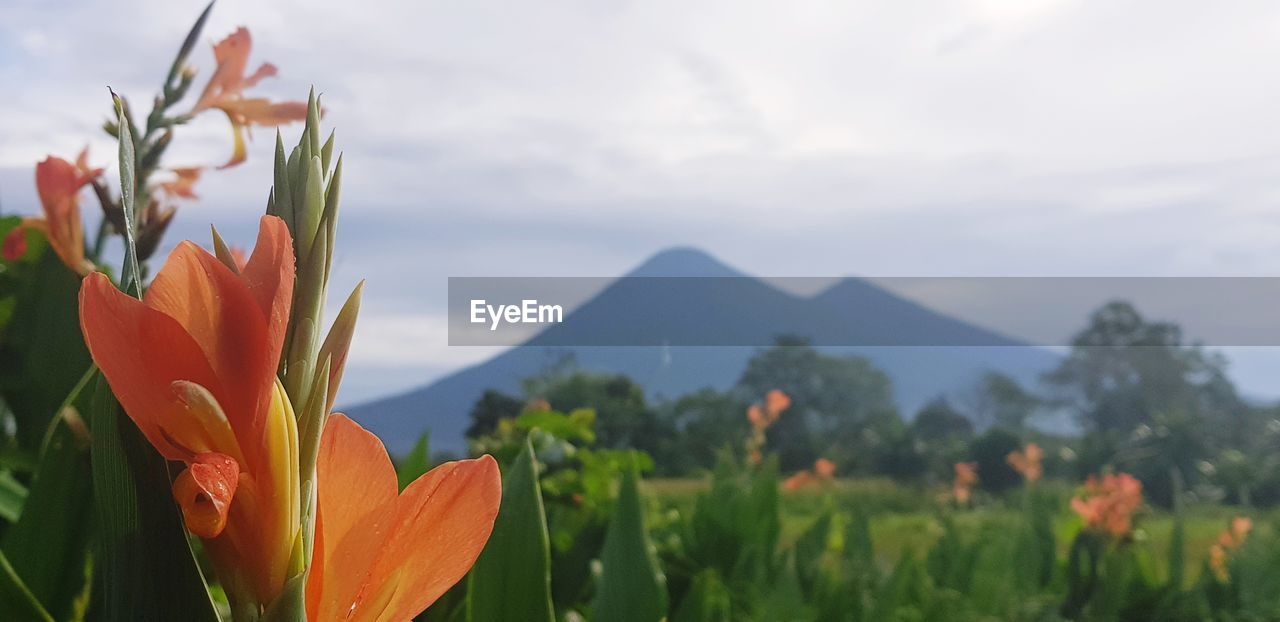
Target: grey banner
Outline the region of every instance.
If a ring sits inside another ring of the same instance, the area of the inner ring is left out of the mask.
[[[784,335],[802,338],[817,346],[1066,346],[1104,304],[1121,301],[1137,309],[1147,321],[1170,322],[1182,327],[1183,342],[1217,346],[1280,346],[1280,277],[959,278],[955,277],[834,278],[820,277],[759,279],[748,277],[453,277],[448,280],[449,345],[632,346],[764,346]]]

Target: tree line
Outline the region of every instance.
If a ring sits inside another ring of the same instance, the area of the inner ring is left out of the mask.
[[[780,389],[793,399],[791,410],[770,429],[767,449],[777,455],[783,472],[808,468],[818,457],[833,461],[843,476],[886,476],[900,481],[927,484],[950,480],[955,462],[977,462],[983,487],[997,492],[1020,481],[1005,461],[1006,454],[1031,441],[1046,447],[1046,474],[1073,479],[1112,468],[1139,476],[1152,503],[1169,504],[1176,485],[1193,497],[1246,505],[1280,503],[1280,411],[1275,404],[1255,404],[1241,397],[1228,376],[1225,358],[1185,339],[1177,324],[1147,319],[1130,303],[1115,301],[1095,310],[1057,365],[1030,387],[1005,374],[989,372],[960,394],[941,395],[906,417],[894,402],[891,379],[864,357],[825,352],[799,337],[783,336],[751,358],[735,385],[726,390],[705,389],[671,400],[649,400],[643,388],[626,376],[589,373],[564,364],[525,382],[521,396],[487,390],[472,407],[468,438],[491,434],[500,420],[517,416],[533,400],[544,400],[557,410],[595,409],[598,447],[639,449],[651,454],[658,476],[684,476],[712,468],[721,447],[742,445],[749,431],[743,415],[749,405],[771,389]],[[1070,421],[1073,433],[1044,423]]]

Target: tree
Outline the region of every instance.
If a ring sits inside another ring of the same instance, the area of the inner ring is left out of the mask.
[[[1172,502],[1173,471],[1191,485],[1204,478],[1195,465],[1216,458],[1221,448],[1248,444],[1254,418],[1226,375],[1224,358],[1182,342],[1182,330],[1173,323],[1148,321],[1130,303],[1113,301],[1092,314],[1089,325],[1073,339],[1071,353],[1058,368],[1047,375],[1045,380],[1057,390],[1056,403],[1074,408],[1089,435],[1083,445],[1090,464],[1113,464],[1134,473],[1143,483],[1150,499],[1165,506]]]
[[[792,398],[792,406],[769,431],[769,447],[778,453],[781,469],[788,470],[808,468],[818,456],[833,459],[844,469],[860,459],[865,447],[865,430],[900,420],[892,396],[892,386],[888,377],[864,358],[832,356],[818,352],[805,340],[786,336],[778,338],[774,346],[760,351],[749,362],[737,384],[737,390],[748,399],[758,399],[770,390],[778,388]]]
[[[635,448],[654,454],[663,439],[671,435],[670,427],[665,426],[646,402],[642,388],[625,375],[608,375],[574,372],[545,380],[539,387],[541,392],[529,397],[546,399],[555,410],[566,412],[581,408],[591,408],[597,412],[596,433],[597,447],[605,449]]]
[[[1007,431],[997,428],[993,428],[973,441],[970,448],[970,454],[978,469],[979,484],[983,489],[993,492],[1000,492],[1011,488],[1021,483],[1021,477],[1007,462],[1008,454],[1022,447],[1019,437]]]
[[[666,406],[661,414],[674,433],[669,442],[663,443],[655,462],[660,473],[667,475],[686,474],[697,468],[710,469],[714,467],[719,452],[727,446],[739,451],[746,439],[747,428],[745,412],[749,403],[732,393],[723,393],[709,388],[685,396]]]
[[[493,433],[501,419],[517,417],[523,408],[523,402],[519,399],[495,390],[490,389],[485,391],[473,406],[470,415],[471,423],[465,433],[468,438],[476,438]]]
[[[1084,425],[1093,431],[1129,433],[1142,424],[1150,424],[1156,413],[1183,410],[1205,419],[1226,416],[1238,411],[1242,403],[1225,374],[1223,360],[1196,347],[1183,345],[1180,327],[1171,323],[1146,321],[1129,302],[1111,302],[1092,314],[1089,326],[1073,339],[1071,353],[1058,368],[1046,375],[1046,382],[1059,389],[1058,402],[1075,407]]]
[[[912,427],[916,437],[925,442],[945,441],[955,439],[966,439],[972,437],[974,431],[972,422],[953,407],[945,397],[939,396],[925,405],[917,414],[912,423]]]
[[[1039,397],[1023,388],[1016,379],[1000,372],[988,372],[980,380],[975,390],[971,406],[979,423],[991,425],[1015,432],[1020,432],[1024,429],[1026,422],[1041,405],[1042,401]]]

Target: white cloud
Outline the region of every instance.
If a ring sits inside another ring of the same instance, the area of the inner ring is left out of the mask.
[[[210,74],[209,42],[244,23],[255,35],[254,61],[271,60],[282,72],[261,89],[273,97],[300,97],[313,82],[322,90],[346,157],[343,245],[335,278],[344,285],[368,276],[367,302],[380,313],[411,314],[384,324],[417,335],[413,352],[401,354],[389,327],[362,333],[363,361],[445,366],[454,355],[412,315],[443,306],[444,276],[470,274],[617,275],[665,245],[698,245],[750,272],[773,275],[938,275],[1273,274],[1280,262],[1276,213],[1280,155],[1271,121],[1280,101],[1280,86],[1262,62],[1280,53],[1280,5],[1269,2],[1006,0],[868,2],[614,1],[329,2],[221,0],[193,59]],[[31,209],[30,165],[48,153],[73,154],[90,136],[95,153],[109,161],[112,147],[97,128],[109,110],[106,83],[146,103],[201,2],[12,0],[0,8],[0,79],[12,87],[0,105],[0,196],[6,209]],[[183,210],[175,233],[203,238],[208,220],[246,240],[269,184],[271,132],[257,132],[249,164],[207,177],[200,204]],[[226,120],[211,115],[180,131],[175,163],[221,162],[228,152]]]

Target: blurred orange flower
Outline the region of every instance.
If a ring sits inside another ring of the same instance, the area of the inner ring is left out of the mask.
[[[1217,542],[1210,547],[1209,565],[1212,572],[1219,582],[1226,582],[1230,579],[1227,565],[1230,555],[1243,546],[1253,526],[1252,520],[1246,517],[1239,516],[1232,519],[1228,528],[1219,534]]]
[[[831,461],[825,458],[820,458],[816,460],[814,467],[814,473],[820,478],[828,480],[834,478],[836,471],[836,465]]]
[[[813,475],[808,471],[802,471],[793,475],[783,482],[783,489],[789,491],[796,491],[807,487],[815,483]]]
[[[318,495],[315,552],[306,590],[308,620],[394,621],[409,620],[425,609],[468,572],[490,536],[501,498],[501,484],[497,463],[488,455],[478,459],[448,462],[428,472],[397,495],[397,478],[392,462],[378,438],[344,416],[334,414],[325,427],[317,462]]]
[[[1227,551],[1219,544],[1210,546],[1208,563],[1211,571],[1215,577],[1219,582],[1226,583],[1229,579],[1229,572],[1227,566]]]
[[[767,392],[765,400],[765,413],[770,423],[776,422],[780,415],[790,407],[791,403],[790,397],[780,390],[776,389]]]
[[[1219,534],[1217,544],[1229,551],[1239,549],[1244,543],[1252,528],[1252,523],[1251,519],[1244,517],[1234,517],[1228,528]]]
[[[953,494],[957,503],[961,505],[966,505],[970,502],[972,488],[978,483],[977,464],[972,462],[967,462],[963,463],[955,463],[954,470]]]
[[[829,483],[834,477],[836,468],[834,463],[824,458],[820,458],[815,461],[813,471],[800,471],[783,482],[783,489],[789,491],[799,490],[813,485]]]
[[[1010,452],[1006,459],[1007,463],[1024,478],[1027,483],[1034,483],[1042,477],[1043,473],[1042,461],[1044,452],[1034,443],[1029,443],[1023,450]]]
[[[1242,546],[1253,527],[1253,521],[1249,518],[1240,516],[1232,519],[1230,527],[1230,531],[1234,543],[1236,547]]]
[[[1107,475],[1100,479],[1091,475],[1086,482],[1082,495],[1072,499],[1071,508],[1084,520],[1086,529],[1120,538],[1128,536],[1132,529],[1132,515],[1142,506],[1143,500],[1140,482],[1129,474],[1123,473],[1116,475]]]
[[[3,245],[5,261],[16,261],[26,252],[25,229],[38,230],[44,234],[50,246],[65,265],[82,276],[94,270],[93,264],[86,259],[83,225],[78,202],[79,191],[101,173],[103,169],[89,169],[87,162],[87,146],[79,155],[75,165],[61,158],[50,156],[36,166],[35,174],[37,190],[44,216],[26,218],[6,236]]]
[[[187,464],[172,489],[189,531],[202,538],[236,608],[263,606],[274,601],[284,588],[291,554],[300,537],[300,495],[297,428],[292,407],[276,376],[288,319],[295,276],[291,238],[285,223],[268,215],[261,220],[256,248],[240,274],[190,242],[183,242],[174,250],[141,301],[122,293],[101,273],[92,273],[83,282],[80,294],[80,320],[88,349],[129,417],[164,458]]]
[[[260,80],[277,75],[277,68],[269,63],[263,63],[250,75],[246,76],[252,41],[248,29],[241,27],[214,46],[214,54],[217,67],[192,111],[192,115],[215,108],[225,112],[232,126],[234,141],[234,150],[231,159],[220,168],[228,168],[246,160],[245,138],[249,125],[274,126],[305,119],[307,114],[307,104],[300,102],[282,102],[274,103],[265,98],[245,98],[243,92],[257,84]]]
[[[165,182],[159,183],[157,187],[172,199],[180,198],[185,199],[197,199],[194,188],[204,169],[200,167],[173,168],[174,179]]]

